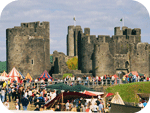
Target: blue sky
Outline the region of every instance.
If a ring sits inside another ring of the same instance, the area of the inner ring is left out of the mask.
[[[56,50],[60,52],[64,52],[66,55],[66,44],[67,26],[72,25],[74,24],[73,20],[74,14],[76,17],[76,24],[81,26],[83,30],[85,26],[91,29],[91,35],[108,35],[112,36],[114,33],[114,27],[118,26],[122,26],[122,22],[120,22],[120,20],[123,16],[125,20],[125,26],[129,27],[130,28],[141,28],[142,32],[141,37],[142,35],[142,42],[146,42],[150,43],[150,40],[148,39],[150,35],[150,24],[148,11],[146,9],[143,5],[135,1],[129,0],[81,0],[83,1],[77,0],[56,0],[58,1],[52,0],[19,0],[9,4],[4,8],[2,14],[1,12],[0,25],[0,61],[5,61],[6,59],[6,29],[8,28],[12,28],[15,26],[20,26],[20,23],[24,22],[45,21],[49,21],[50,23],[50,53],[52,54],[54,50]]]

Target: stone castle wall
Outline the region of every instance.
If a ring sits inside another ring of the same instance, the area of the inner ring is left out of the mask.
[[[124,26],[121,31],[120,27],[115,27],[114,30],[114,35],[111,37],[107,35],[98,35],[98,38],[94,35],[90,35],[90,28],[85,28],[84,31],[80,37],[74,38],[73,35],[75,34],[71,34],[73,39],[78,39],[75,41],[79,42],[78,45],[81,48],[78,48],[78,62],[79,66],[78,66],[82,73],[92,73],[95,77],[95,75],[102,76],[106,74],[110,74],[111,75],[119,72],[120,71],[124,73],[127,73],[131,71],[137,71],[140,73],[146,74],[148,77],[150,73],[150,64],[149,49],[149,44],[147,44],[141,43],[141,29],[137,28],[132,29]],[[144,70],[143,68],[144,64],[146,66]],[[75,31],[76,27],[72,26]],[[74,43],[72,43],[74,47],[75,47]],[[132,45],[134,46],[132,48],[131,44]],[[68,49],[69,51],[69,47],[68,45]],[[72,48],[72,52],[73,54],[73,50]],[[148,49],[143,49],[146,48]]]
[[[50,69],[50,56],[49,58],[50,53],[50,49],[49,36],[50,38],[49,31],[49,22],[41,22],[43,23],[37,22],[33,22],[29,23],[21,23],[21,26],[19,27],[9,28],[6,30],[6,34],[7,52],[7,69],[9,73],[13,67],[17,67],[15,68],[22,73],[25,77],[26,76],[28,72],[33,78],[39,77],[43,72],[46,69],[48,72]]]

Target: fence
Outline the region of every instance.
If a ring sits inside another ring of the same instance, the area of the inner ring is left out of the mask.
[[[56,81],[44,82],[39,81],[37,82],[33,82],[24,84],[22,85],[26,87],[29,86],[31,87],[36,86],[38,88],[44,88],[46,86],[59,83],[62,82],[60,83],[64,83],[68,85],[73,86],[79,84],[83,85],[89,88],[94,88],[96,86],[106,86],[111,85],[122,84],[122,80],[121,79],[117,79],[113,80],[105,79],[106,80],[97,81],[99,80],[94,81],[93,79],[92,81],[86,80],[76,80],[72,81],[74,80],[62,81]]]

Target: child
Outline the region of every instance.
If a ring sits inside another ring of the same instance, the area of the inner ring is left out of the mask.
[[[9,100],[7,98],[7,100],[4,104],[7,109],[9,109]]]
[[[18,103],[14,104],[16,105],[15,109],[18,110],[19,110],[19,108]]]

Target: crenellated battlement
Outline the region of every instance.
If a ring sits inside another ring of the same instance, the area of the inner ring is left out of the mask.
[[[127,73],[130,71],[135,71],[140,70],[141,73],[145,73],[149,75],[150,75],[150,57],[149,54],[150,44],[146,43],[141,43],[141,30],[140,28],[136,28],[132,29],[125,26],[123,26],[122,29],[119,27],[115,27],[114,30],[114,36],[113,34],[111,38],[109,35],[98,35],[98,38],[94,35],[90,35],[90,28],[84,28],[84,33],[78,37],[75,38],[74,32],[71,33],[73,33],[71,38],[73,40],[77,39],[78,45],[78,52],[79,50],[78,57],[78,64],[80,70],[81,68],[82,73],[91,73],[95,75],[101,76],[107,74],[114,74],[120,70],[121,71],[125,73]],[[145,71],[139,66],[142,65],[144,64],[149,68]],[[75,47],[74,43],[72,43],[71,47]],[[149,64],[146,62],[147,60]],[[80,41],[78,40],[81,39]]]

